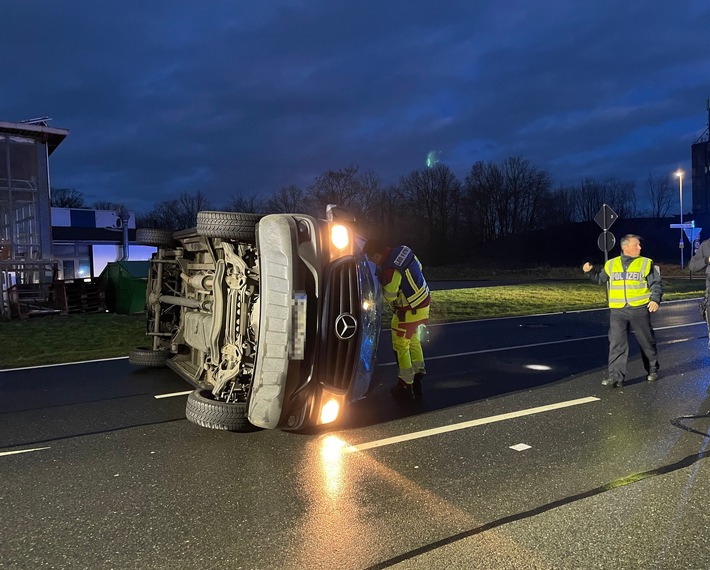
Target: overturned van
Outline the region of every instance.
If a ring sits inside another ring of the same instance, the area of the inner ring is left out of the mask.
[[[130,351],[129,361],[136,366],[167,366],[196,388],[187,399],[186,416],[192,422],[211,429],[243,431],[256,427],[295,430],[332,423],[341,417],[348,404],[365,396],[371,382],[381,322],[381,301],[374,268],[362,252],[362,239],[355,235],[352,218],[336,207],[328,206],[325,220],[302,214],[259,215],[231,212],[199,211],[195,228],[180,231],[137,229],[137,242],[159,247],[151,260],[146,296],[147,332],[151,346]]]

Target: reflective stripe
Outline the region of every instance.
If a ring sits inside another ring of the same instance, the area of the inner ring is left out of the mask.
[[[604,268],[609,278],[609,308],[622,308],[627,305],[634,306],[644,306],[650,299],[650,292],[646,280],[651,268],[651,260],[644,257],[634,258],[624,272],[621,256],[607,261]]]
[[[386,300],[393,302],[403,307],[417,308],[429,299],[429,289],[421,269],[421,264],[409,247],[405,246],[401,246],[392,249],[382,264],[383,268],[390,268],[396,270],[391,282],[383,285],[383,292]],[[396,284],[397,274],[399,274],[399,279]]]

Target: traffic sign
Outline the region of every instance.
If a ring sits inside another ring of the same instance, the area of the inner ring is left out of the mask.
[[[603,204],[602,208],[599,211],[594,217],[594,221],[605,231],[609,229],[618,218],[618,215],[614,212],[612,208],[606,204]]]
[[[684,228],[684,232],[687,238],[691,244],[698,240],[701,232],[703,228],[694,227],[690,228]]]
[[[597,243],[600,250],[605,252],[609,252],[614,246],[616,242],[615,237],[613,234],[605,230],[599,237]]]

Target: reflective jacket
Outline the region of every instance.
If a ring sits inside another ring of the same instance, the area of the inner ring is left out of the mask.
[[[651,296],[651,292],[647,283],[647,277],[652,269],[653,263],[649,258],[639,256],[633,259],[625,271],[620,257],[616,257],[607,261],[604,266],[604,270],[609,278],[609,308],[622,308],[627,305],[632,306],[642,306],[648,304]]]
[[[400,245],[389,250],[381,264],[381,277],[384,299],[398,308],[413,309],[430,305],[430,295],[428,286],[422,272],[422,265],[409,246]]]

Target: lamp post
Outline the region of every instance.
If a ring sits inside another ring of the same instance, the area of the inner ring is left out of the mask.
[[[683,251],[684,245],[683,236],[684,230],[682,226],[683,222],[683,178],[684,172],[680,168],[674,173],[679,179],[679,185],[680,207],[680,222],[681,226],[680,231],[680,244],[679,242],[681,265],[682,270],[684,266],[684,258]]]

